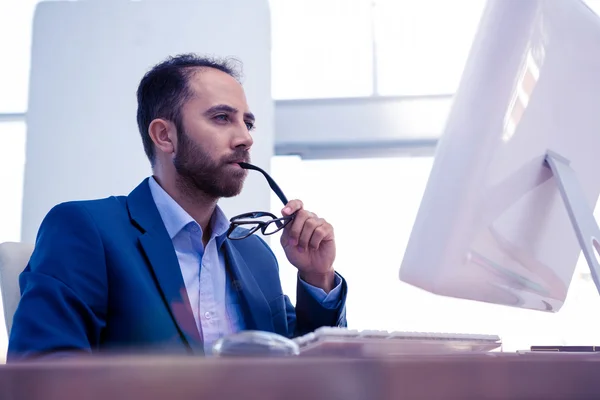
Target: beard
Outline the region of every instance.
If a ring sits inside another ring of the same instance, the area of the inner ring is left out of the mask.
[[[247,150],[238,151],[226,159],[218,161],[213,160],[209,153],[199,145],[189,138],[185,132],[181,131],[181,133],[178,138],[179,145],[179,149],[173,160],[174,167],[179,176],[179,180],[184,189],[189,190],[198,190],[210,197],[215,198],[232,197],[238,195],[242,190],[247,171],[240,168],[235,168],[230,165],[231,160],[243,160],[249,163],[249,154]]]

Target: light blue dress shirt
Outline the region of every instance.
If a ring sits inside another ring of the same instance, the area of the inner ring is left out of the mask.
[[[233,289],[230,278],[226,272],[224,254],[218,247],[219,241],[226,233],[229,227],[229,222],[221,209],[217,206],[210,222],[212,231],[210,238],[205,248],[202,242],[202,230],[198,223],[151,177],[149,183],[151,194],[173,244],[179,263],[183,279],[197,327],[203,339],[205,354],[211,354],[214,342],[221,337],[245,329],[239,297]],[[299,278],[310,294],[326,308],[335,308],[339,304],[341,289],[341,278],[336,273],[335,288],[327,294],[324,290],[310,285]]]

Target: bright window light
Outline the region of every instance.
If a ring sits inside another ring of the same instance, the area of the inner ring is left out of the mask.
[[[600,334],[600,327],[591,316],[600,313],[600,296],[588,273],[584,258],[580,259],[565,305],[558,313],[553,314],[438,296],[401,282],[398,277],[401,262],[426,184],[433,159],[429,157],[417,158],[392,158],[303,161],[295,157],[274,157],[272,164],[272,175],[289,198],[301,198],[308,209],[327,219],[335,228],[337,244],[336,269],[345,277],[349,285],[347,308],[349,327],[360,330],[369,329],[408,331],[496,334],[502,337],[505,351],[527,349],[532,345],[556,344],[593,345]],[[288,264],[277,238],[272,238],[271,244],[279,261],[284,290],[294,301],[296,270]],[[272,199],[272,212],[279,215],[282,207],[277,198]]]

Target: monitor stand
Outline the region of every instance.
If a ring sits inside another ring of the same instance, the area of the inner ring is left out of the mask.
[[[600,293],[600,230],[594,216],[593,210],[588,203],[580,185],[575,172],[570,166],[569,160],[549,150],[545,160],[557,181],[559,190],[566,207],[568,214],[580,245],[589,267],[594,283]]]

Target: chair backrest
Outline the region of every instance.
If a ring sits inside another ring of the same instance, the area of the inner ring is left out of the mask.
[[[22,243],[6,242],[0,244],[0,290],[2,298],[7,334],[10,335],[13,317],[20,299],[20,295],[19,276],[26,266],[32,254],[34,247],[33,245]]]

